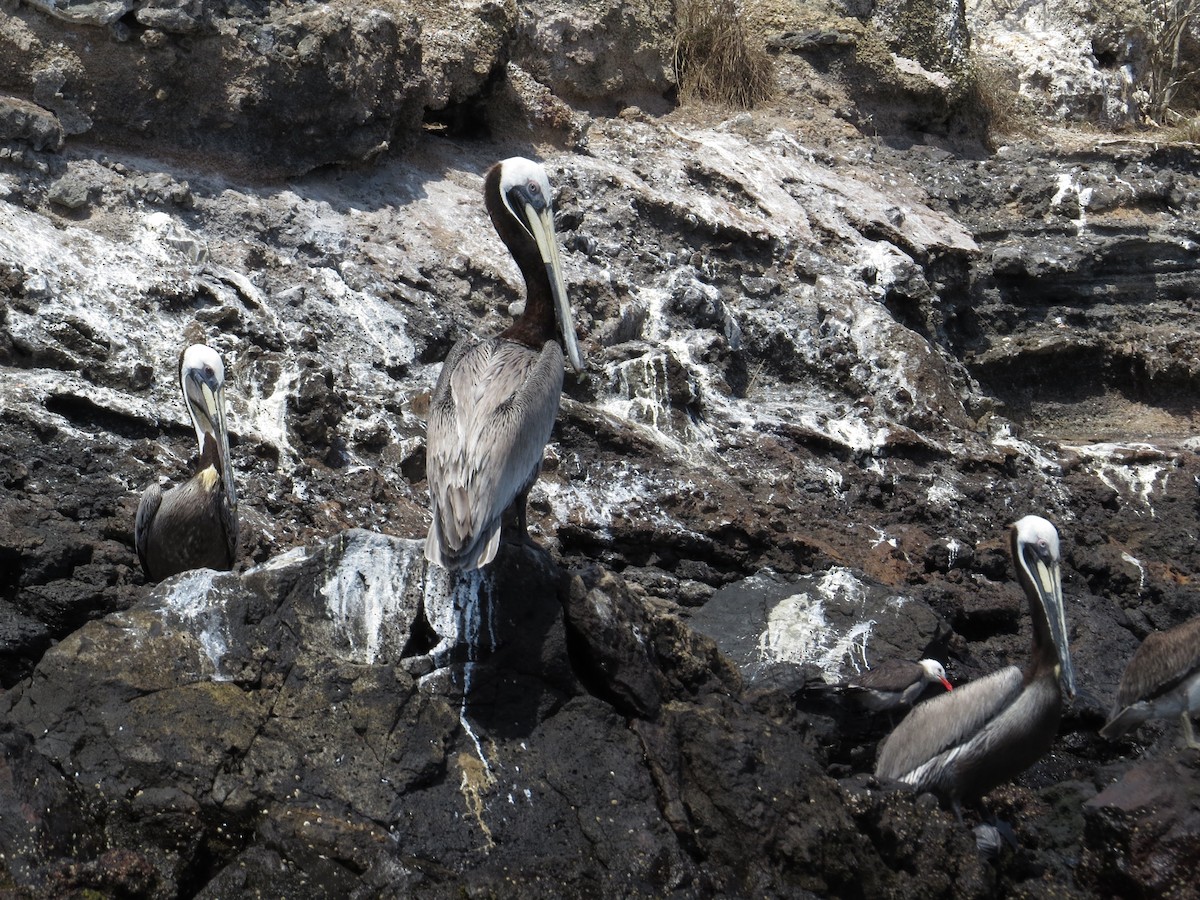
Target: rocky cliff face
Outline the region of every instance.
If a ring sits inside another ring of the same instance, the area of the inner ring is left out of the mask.
[[[362,4],[16,4],[0,20],[0,90],[0,404],[0,886],[30,895],[255,896],[777,894],[933,896],[1185,894],[1199,837],[1190,813],[1196,770],[1172,723],[1151,723],[1117,746],[1096,737],[1124,663],[1143,635],[1195,615],[1196,418],[1197,164],[1195,148],[1061,131],[988,150],[975,140],[957,52],[922,54],[919,28],[886,3],[876,10],[761,7],[759,23],[775,52],[778,97],[762,110],[672,109],[671,17],[654,4]],[[529,512],[537,548],[507,547],[488,576],[454,582],[425,565],[424,411],[443,356],[461,334],[500,331],[521,300],[520,279],[481,207],[481,172],[514,153],[547,161],[567,277],[590,370],[572,378]],[[1050,754],[987,804],[1015,829],[1015,844],[988,861],[951,813],[867,776],[888,722],[850,713],[813,687],[889,657],[939,656],[956,684],[1025,658],[1030,629],[1004,544],[1005,525],[1030,511],[1059,525],[1079,692]],[[224,354],[244,538],[239,566],[146,585],[131,545],[134,509],[146,483],[186,478],[195,446],[173,374],[179,348],[200,339]],[[966,49],[962,6],[923,10]]]

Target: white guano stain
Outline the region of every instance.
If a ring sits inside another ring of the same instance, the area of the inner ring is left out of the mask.
[[[849,568],[835,567],[822,575],[812,591],[792,594],[775,605],[770,614],[766,628],[759,638],[758,652],[762,663],[784,662],[817,665],[830,680],[838,679],[848,665],[857,672],[867,667],[867,645],[876,621],[869,619],[856,623],[844,631],[834,628],[827,619],[826,604],[835,600],[865,605],[866,588]],[[903,605],[904,599],[898,597],[891,600],[897,605]]]
[[[1151,498],[1155,491],[1164,492],[1173,466],[1171,461],[1162,457],[1162,453],[1149,444],[1103,442],[1094,444],[1070,445],[1070,449],[1083,458],[1085,467],[1102,483],[1121,494],[1130,497],[1147,510],[1153,519],[1156,514]],[[1135,461],[1126,461],[1121,457],[1131,458]],[[1137,461],[1139,457],[1148,461]]]
[[[221,594],[213,589],[213,580],[219,573],[209,569],[199,569],[183,573],[176,577],[165,600],[165,607],[177,617],[195,636],[205,657],[211,665],[209,676],[212,681],[229,681],[229,677],[221,672],[221,662],[228,652],[231,639],[227,613],[221,602]]]
[[[1126,551],[1123,551],[1121,555],[1122,560],[1136,567],[1139,573],[1138,592],[1140,594],[1144,591],[1146,583],[1147,576],[1145,567],[1141,561]]]
[[[398,542],[381,535],[370,536],[365,534],[350,541],[336,568],[318,591],[325,599],[337,635],[345,644],[348,660],[373,665],[383,650],[397,658],[403,647],[385,646],[385,624],[395,627],[404,610],[415,608],[411,595],[415,583],[423,581],[425,564],[419,542]],[[407,628],[399,628],[399,633],[407,633]]]

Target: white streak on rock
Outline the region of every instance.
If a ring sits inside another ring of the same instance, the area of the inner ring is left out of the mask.
[[[1146,582],[1146,570],[1141,561],[1124,550],[1121,555],[1122,560],[1129,563],[1137,568],[1139,575],[1138,590],[1139,594],[1144,590]]]
[[[1104,484],[1119,493],[1131,497],[1147,509],[1152,518],[1156,515],[1151,498],[1156,489],[1164,491],[1173,465],[1162,452],[1148,444],[1103,442],[1094,444],[1074,445],[1069,448],[1082,457],[1088,470]]]
[[[760,638],[759,652],[763,662],[789,662],[799,664],[814,664],[833,680],[839,676],[848,658],[857,669],[859,659],[865,666],[866,646],[875,621],[869,620],[857,623],[840,633],[830,625],[826,617],[826,603],[835,599],[844,599],[860,603],[866,598],[865,588],[849,568],[835,567],[824,574],[812,593],[798,593],[785,598],[772,609],[766,629]]]
[[[324,596],[338,637],[345,642],[348,659],[372,665],[383,651],[391,658],[398,659],[415,614],[414,587],[423,577],[425,564],[419,541],[401,541],[367,532],[357,532],[351,537],[337,566],[319,592]]]
[[[195,636],[212,668],[210,675],[212,681],[228,681],[229,677],[221,673],[221,661],[229,649],[230,635],[226,612],[220,601],[220,594],[213,590],[213,580],[219,573],[209,569],[199,569],[182,573],[170,582],[170,590],[165,600],[165,608],[174,614]]]

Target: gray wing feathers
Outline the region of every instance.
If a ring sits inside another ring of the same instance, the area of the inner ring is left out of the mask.
[[[867,689],[898,692],[905,691],[914,686],[924,687],[923,671],[918,664],[908,660],[889,659],[849,682],[849,686]]]
[[[943,753],[961,745],[983,730],[989,721],[999,716],[1021,691],[1023,679],[1020,669],[1010,666],[916,706],[884,742],[880,749],[876,770],[877,777],[896,780],[904,780]]]
[[[1113,713],[1141,700],[1152,698],[1166,688],[1172,686],[1200,665],[1200,616],[1164,632],[1152,633],[1145,639],[1128,663],[1120,681]]]
[[[161,504],[163,493],[161,486],[156,482],[146,488],[140,500],[135,520],[135,546],[144,572],[148,572],[147,565],[147,550],[150,531]]]
[[[429,420],[427,470],[433,518],[426,544],[426,558],[448,568],[474,568],[491,562],[498,548],[501,516],[517,496],[536,478],[559,406],[564,371],[562,352],[556,341],[547,342],[539,353],[505,339],[492,339],[455,348],[447,360],[432,401]]]

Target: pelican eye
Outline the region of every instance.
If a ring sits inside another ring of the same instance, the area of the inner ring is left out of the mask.
[[[530,181],[528,184],[528,189],[531,194],[535,196],[540,196],[541,192],[540,185],[534,181]]]

